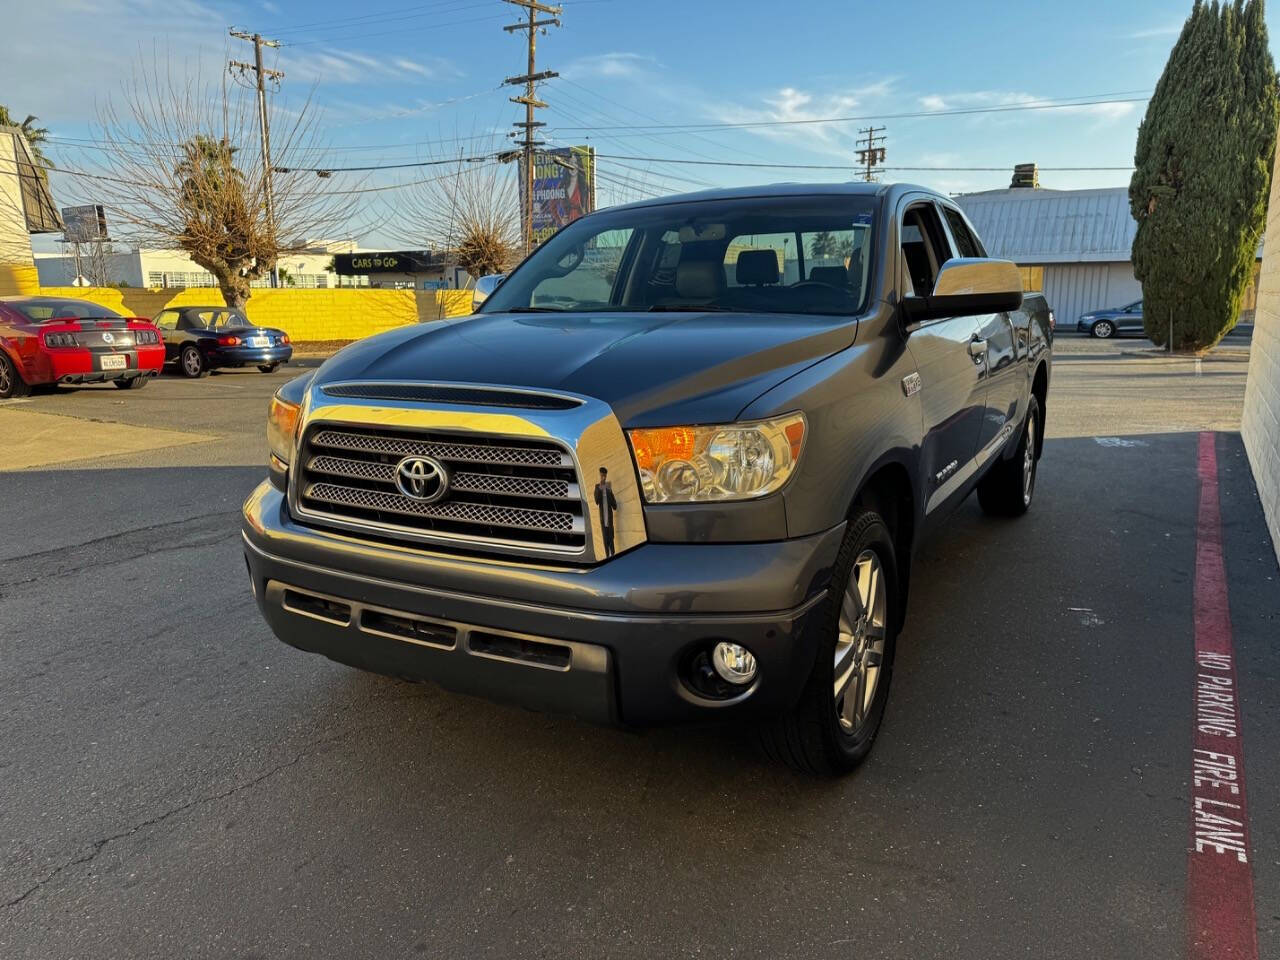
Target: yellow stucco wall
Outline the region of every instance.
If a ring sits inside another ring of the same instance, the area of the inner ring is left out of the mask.
[[[33,295],[39,292],[39,281],[36,267],[31,264],[0,262],[0,296],[17,295]]]
[[[472,293],[466,290],[425,291],[378,289],[255,289],[244,310],[255,324],[283,329],[294,341],[353,340],[407,324],[470,314]],[[116,311],[151,318],[166,307],[224,303],[218,290],[210,288],[164,289],[122,288],[43,287],[15,292],[86,299]]]

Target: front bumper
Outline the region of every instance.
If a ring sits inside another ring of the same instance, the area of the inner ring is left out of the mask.
[[[362,669],[434,681],[454,690],[599,721],[641,726],[701,718],[777,714],[793,705],[812,667],[821,603],[843,533],[843,525],[808,538],[756,544],[644,544],[594,567],[548,567],[430,552],[422,549],[369,542],[302,526],[290,517],[283,493],[264,481],[245,502],[243,532],[246,558],[259,608],[277,636],[289,644]],[[709,700],[681,680],[681,668],[693,652],[719,639],[744,644],[757,656],[760,673],[744,692],[728,700]]]
[[[239,346],[210,348],[206,354],[210,367],[225,366],[273,365],[288,362],[292,355],[292,346],[285,345],[265,348]]]

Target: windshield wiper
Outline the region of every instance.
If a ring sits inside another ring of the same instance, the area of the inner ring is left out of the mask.
[[[729,307],[714,305],[693,305],[658,304],[648,307],[648,312],[741,312]]]
[[[504,312],[513,313],[538,313],[567,312],[559,308],[532,306],[522,306],[518,307],[509,308]]]

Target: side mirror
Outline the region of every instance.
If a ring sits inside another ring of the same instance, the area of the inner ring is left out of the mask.
[[[928,297],[904,297],[900,303],[908,334],[928,320],[959,316],[967,316],[1015,310],[1021,306],[1023,296],[1021,274],[1012,261],[984,258],[955,258],[944,263],[938,274],[933,291]]]

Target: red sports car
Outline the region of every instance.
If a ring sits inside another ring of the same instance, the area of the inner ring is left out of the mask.
[[[164,343],[157,329],[149,320],[125,317],[90,301],[52,297],[0,297],[0,400],[25,395],[33,385],[111,381],[120,389],[140,388],[161,371],[165,357]]]

